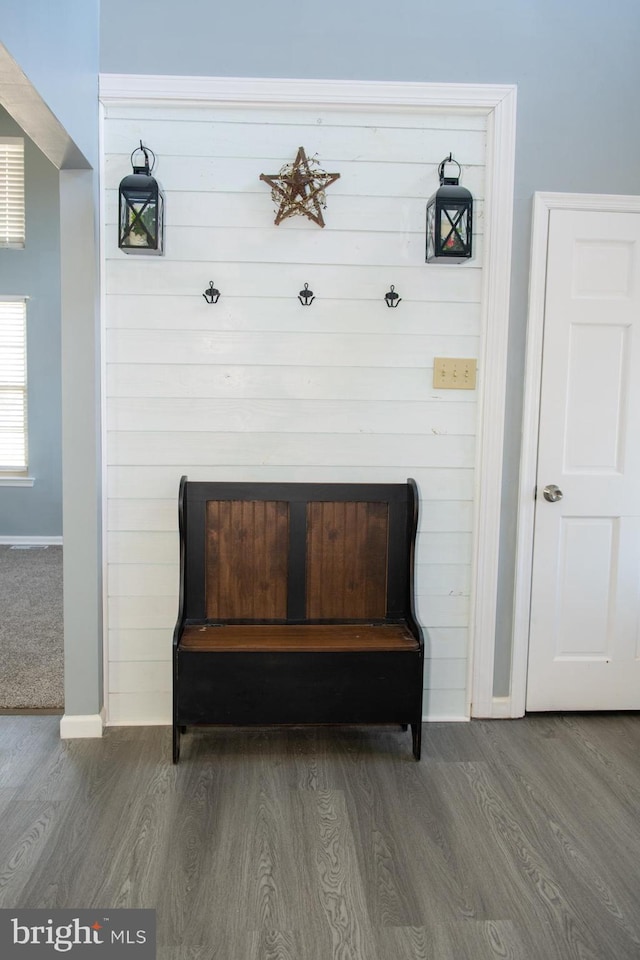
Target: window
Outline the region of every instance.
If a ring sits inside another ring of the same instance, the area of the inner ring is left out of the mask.
[[[26,387],[26,301],[22,299],[0,299],[0,473],[25,473],[27,466],[27,431],[26,408],[27,404]]]
[[[0,137],[0,247],[21,248],[25,246],[25,206],[24,183],[24,142],[22,138],[10,137]]]

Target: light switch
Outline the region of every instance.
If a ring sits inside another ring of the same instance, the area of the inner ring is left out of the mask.
[[[433,387],[437,389],[463,389],[472,390],[476,388],[476,380],[477,360],[473,358],[434,358]]]

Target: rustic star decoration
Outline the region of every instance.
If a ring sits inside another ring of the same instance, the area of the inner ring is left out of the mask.
[[[307,158],[304,148],[300,147],[293,163],[285,164],[278,173],[273,175],[261,174],[260,179],[272,187],[272,199],[278,206],[275,222],[276,226],[286,218],[297,215],[304,215],[321,227],[325,226],[322,209],[326,209],[325,189],[341,177],[339,173],[328,173],[321,169],[316,158]]]

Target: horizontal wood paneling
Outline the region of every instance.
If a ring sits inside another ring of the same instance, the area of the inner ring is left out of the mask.
[[[422,402],[426,399],[443,403],[475,403],[477,392],[444,390],[432,388],[433,372],[430,366],[409,368],[345,367],[326,367],[299,365],[288,367],[275,365],[247,367],[234,364],[224,364],[223,368],[216,370],[203,363],[173,364],[138,364],[132,363],[109,364],[107,371],[107,383],[110,397],[207,398],[281,399],[356,400],[381,400]]]
[[[256,158],[206,156],[164,155],[154,172],[165,192],[185,190],[218,190],[225,193],[255,193],[265,196],[264,221],[273,220],[273,208],[269,186],[259,179],[261,173],[277,174],[282,165],[293,161],[300,142],[292,138],[290,149],[281,157],[256,162]],[[414,198],[423,204],[438,187],[437,170],[438,160],[428,165],[419,161],[382,163],[365,159],[347,160],[321,156],[321,166],[327,171],[340,173],[340,178],[327,191],[328,211],[333,196],[342,196]],[[122,178],[132,171],[128,155],[107,155],[104,172],[104,184],[107,189],[117,189]],[[483,198],[484,168],[480,166],[465,167],[463,183],[476,197]],[[327,212],[325,222],[331,216]]]
[[[166,563],[175,565],[177,579],[179,555],[179,540],[177,522],[176,518],[173,529],[169,531],[142,531],[108,532],[107,537],[107,553],[112,564],[149,564],[156,565]]]
[[[425,532],[418,535],[417,546],[417,551],[422,563],[427,564],[460,564],[471,563],[472,534],[455,532]]]
[[[273,220],[272,207],[266,207],[264,193],[229,193],[182,190],[171,194],[171,204],[166,207],[165,223],[168,229],[214,223],[217,228],[239,228],[252,229],[246,224],[264,223],[269,216]],[[380,233],[424,233],[427,198],[381,196],[368,198],[366,205],[359,196],[337,195],[331,196],[330,231],[372,231]],[[118,194],[116,189],[109,189],[105,196],[105,223],[109,232],[115,233],[118,214]],[[478,236],[484,233],[484,202],[474,196],[473,233]],[[284,231],[317,230],[310,220],[308,226],[300,219],[295,218],[281,222],[279,229]]]
[[[440,720],[464,720],[469,718],[469,698],[465,689],[457,689],[455,690],[426,690],[423,699],[423,715],[426,719],[435,721]]]
[[[404,402],[311,400],[192,398],[165,397],[161,398],[119,398],[108,401],[107,413],[111,431],[150,432],[161,422],[167,431],[245,433],[253,432],[314,433],[378,433],[417,434],[424,430],[436,435],[460,434],[470,436],[475,434],[476,409],[473,403]]]
[[[343,435],[311,434],[245,434],[240,447],[237,438],[229,434],[192,432],[188,434],[165,432],[141,434],[122,431],[108,434],[107,443],[109,460],[114,465],[180,464],[198,462],[215,466],[221,464],[249,465],[266,464],[288,465],[333,463],[337,466],[383,466],[391,462],[398,466],[469,467],[474,466],[474,438],[465,436],[429,435],[376,435],[354,434]]]
[[[418,620],[426,629],[433,627],[464,627],[468,626],[469,602],[469,597],[463,596],[425,596],[417,595],[416,600],[416,605]]]
[[[107,611],[109,627],[115,630],[164,629],[173,630],[177,617],[177,602],[178,592],[176,588],[175,596],[165,597],[132,597],[128,596],[120,597],[109,596]]]
[[[177,488],[181,473],[193,479],[390,482],[416,478],[421,494],[420,526],[416,546],[416,603],[426,633],[425,714],[432,717],[465,716],[469,599],[473,542],[476,393],[433,389],[434,356],[478,357],[483,279],[485,117],[432,110],[265,108],[158,103],[107,105],[104,129],[105,161],[106,416],[109,691],[109,718],[111,723],[167,723],[170,718],[170,649],[178,602]],[[142,139],[158,156],[155,173],[166,193],[166,255],[162,258],[128,257],[116,247],[117,185],[129,169],[130,150]],[[425,202],[437,186],[437,165],[451,150],[463,165],[463,182],[475,195],[474,260],[463,265],[424,265]],[[297,216],[274,228],[271,192],[258,175],[277,172],[301,145],[341,178],[328,190],[325,230]],[[397,310],[388,310],[383,298],[392,283],[403,300]],[[210,307],[201,295],[212,279],[223,295]],[[315,293],[316,301],[305,309],[296,298],[306,282]]]
[[[115,693],[132,693],[164,692],[172,690],[172,670],[171,663],[166,661],[144,661],[140,662],[130,661],[121,662],[113,661],[110,665],[110,692]]]
[[[423,256],[418,263],[394,265],[392,277],[386,267],[355,264],[312,264],[295,259],[279,264],[256,262],[249,265],[226,260],[223,249],[214,260],[213,252],[202,251],[201,262],[172,261],[166,258],[136,258],[120,252],[109,264],[105,279],[106,293],[139,297],[146,291],[155,295],[201,295],[212,277],[225,297],[256,298],[258,307],[266,297],[293,298],[297,305],[297,295],[307,281],[317,298],[335,301],[358,301],[366,307],[370,301],[382,307],[381,298],[392,282],[402,297],[435,305],[440,302],[480,303],[482,276],[479,262],[475,259],[467,264],[455,265],[425,264]],[[395,324],[402,315],[401,305],[393,311],[385,308]],[[174,329],[183,329],[178,313]],[[300,306],[300,310],[313,310],[316,302],[309,307]],[[301,252],[294,246],[291,253],[297,255]]]
[[[172,653],[172,632],[165,629],[124,629],[109,631],[108,640],[109,655],[111,662],[136,661],[145,661],[170,662]]]
[[[424,690],[465,690],[467,679],[467,658],[452,658],[436,659],[425,657],[424,672]]]
[[[133,693],[117,693],[111,692],[109,696],[109,724],[114,725],[165,725],[171,723],[172,697],[171,691],[161,691],[143,692],[138,690]]]
[[[239,479],[237,465],[222,465],[184,464],[178,469],[174,466],[113,466],[109,468],[107,478],[108,495],[110,499],[163,499],[173,501],[177,494],[179,479],[183,472],[192,480],[235,480]],[[473,497],[473,470],[469,468],[412,468],[411,472],[419,487],[422,502],[448,500],[471,501]],[[366,472],[361,468],[341,467],[326,464],[309,466],[295,465],[287,469],[290,481],[304,482],[406,482],[407,468],[400,466],[367,467]],[[282,472],[280,467],[261,465],[254,470],[244,469],[241,480],[282,480]]]
[[[447,351],[454,356],[477,356],[478,337],[394,335],[390,333],[377,335],[308,333],[292,331],[254,332],[208,331],[190,331],[186,330],[164,331],[132,329],[108,332],[106,348],[107,363],[188,363],[222,365],[230,361],[237,364],[294,366],[307,363],[312,359],[315,365],[382,368],[389,367],[433,367],[433,357],[442,355]]]
[[[430,659],[466,659],[468,652],[468,630],[464,628],[444,627],[432,627],[426,632],[425,643],[425,655]]]
[[[298,299],[298,289],[291,287],[285,297],[261,298],[257,305],[254,296],[227,298],[225,290],[216,306],[207,304],[202,295],[209,282],[203,280],[201,287],[181,295],[157,295],[151,290],[135,296],[109,295],[108,328],[174,330],[179,316],[179,329],[187,330],[268,332],[276,330],[280,332],[358,334],[437,336],[478,336],[480,327],[480,307],[476,302],[410,300],[404,290],[397,289],[403,300],[398,308],[387,308],[384,297],[394,277],[380,279],[377,299],[367,303],[365,310],[361,301],[342,299],[338,306],[333,299],[316,298],[311,308],[303,308]],[[215,282],[223,286],[222,280],[218,277]]]
[[[295,124],[272,121],[268,123],[268,135],[265,140],[256,138],[254,122],[228,122],[220,115],[209,123],[191,119],[145,118],[143,122],[129,119],[109,126],[104,145],[109,154],[129,159],[131,147],[143,137],[150,143],[159,159],[158,172],[167,157],[211,157],[236,159],[240,157],[278,164],[275,170],[290,159],[292,144],[294,152],[299,144],[308,144],[308,156],[318,154],[324,164],[334,160],[352,161],[359,156],[386,164],[402,162],[416,164],[421,158],[423,167],[437,165],[453,149],[451,137],[455,137],[455,153],[464,158],[465,169],[470,165],[483,166],[485,149],[485,133],[484,128],[451,130],[399,125],[391,127],[371,123],[336,125],[328,114],[321,124],[317,117],[311,122]]]
[[[111,563],[108,568],[109,592],[110,596],[152,596],[173,597],[177,598],[179,581],[179,567],[177,563],[169,564],[138,564],[134,563],[118,564]]]

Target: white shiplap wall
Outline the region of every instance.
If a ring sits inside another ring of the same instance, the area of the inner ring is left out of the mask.
[[[107,103],[104,122],[105,208],[108,717],[109,723],[169,723],[171,714],[171,636],[176,617],[178,584],[177,488],[183,472],[192,479],[382,481],[417,480],[422,496],[417,562],[417,612],[426,632],[425,717],[432,719],[468,717],[467,664],[477,406],[476,392],[433,390],[433,356],[478,357],[481,311],[486,119],[481,113],[415,109],[276,108],[150,103]],[[163,258],[126,256],[117,249],[117,186],[130,167],[129,155],[140,139],[158,155],[155,173],[166,193],[166,254]],[[463,182],[475,196],[475,259],[464,265],[424,265],[425,201],[437,187],[437,164],[450,152],[463,164]],[[269,188],[258,179],[293,159],[299,145],[342,178],[328,190],[325,230],[298,216],[276,227]],[[201,295],[212,278],[222,294],[219,304],[210,307]],[[317,298],[309,308],[301,307],[296,294],[307,282]],[[387,308],[383,298],[391,283],[403,299],[396,311]]]

